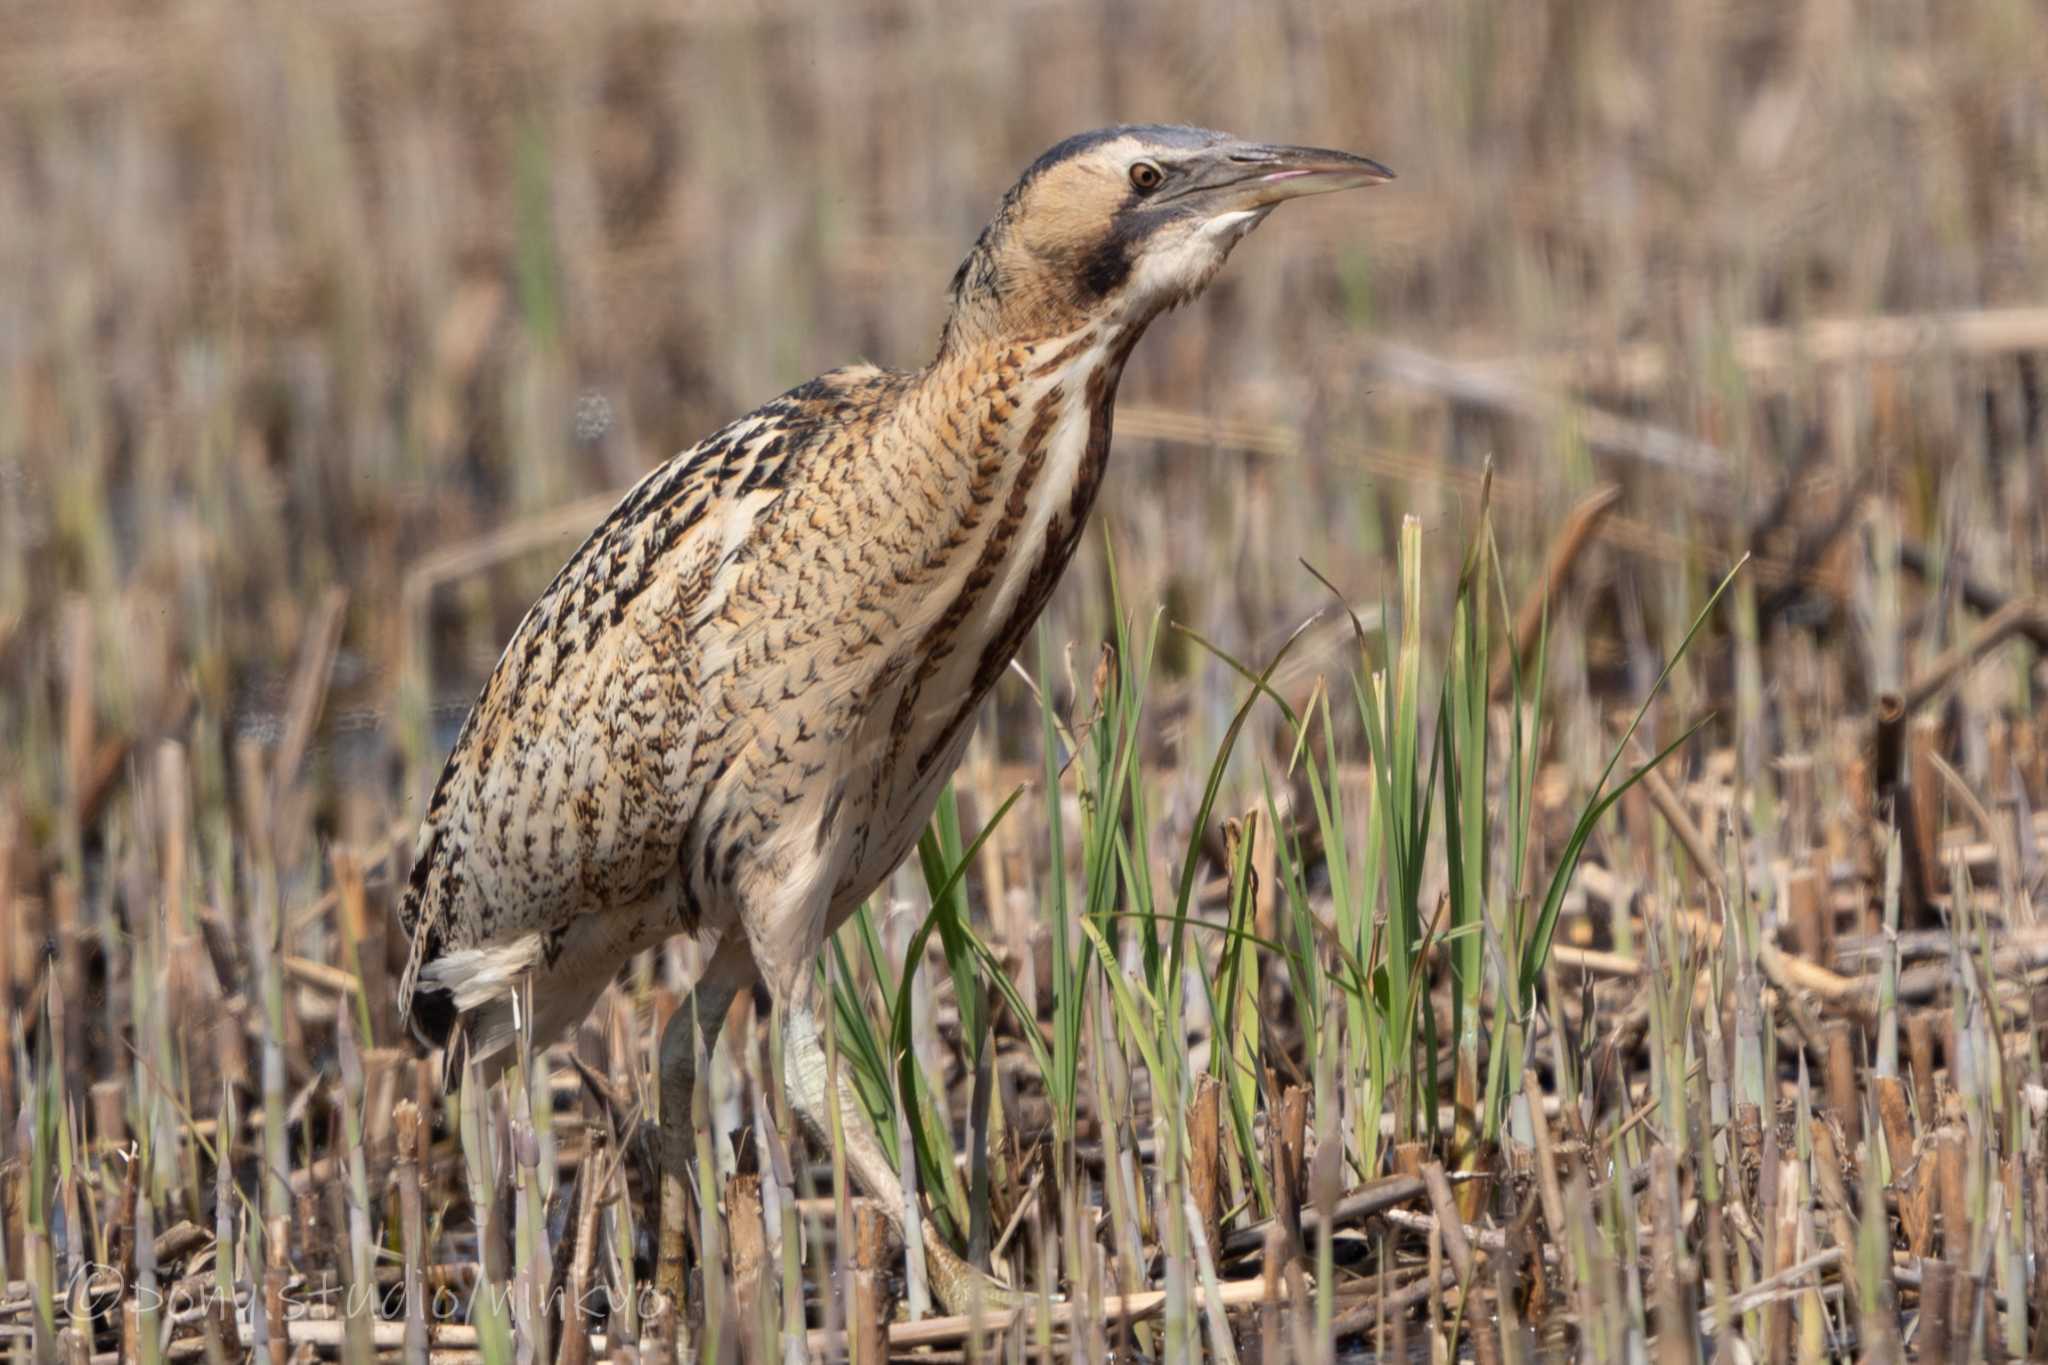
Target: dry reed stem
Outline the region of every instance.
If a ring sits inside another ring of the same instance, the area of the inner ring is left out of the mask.
[[[800,87],[745,127],[695,116],[724,103],[728,72],[770,75],[796,10],[677,14],[632,6],[594,26],[533,6],[450,28],[413,6],[301,16],[245,39],[232,15],[118,13],[90,2],[37,17],[0,64],[0,98],[26,116],[21,164],[40,174],[0,253],[18,287],[0,291],[0,711],[25,760],[0,777],[0,1111],[9,1121],[53,1090],[72,1174],[51,1194],[60,1223],[32,1233],[60,1261],[103,1232],[162,1254],[170,1232],[149,1237],[149,1218],[205,1207],[211,1177],[221,1213],[219,1255],[249,1254],[272,1227],[236,1225],[237,1178],[247,1179],[267,1138],[288,1150],[284,1211],[324,1211],[342,1168],[322,1148],[336,995],[360,992],[374,1008],[386,997],[373,923],[404,833],[361,867],[287,854],[335,831],[373,831],[395,799],[386,779],[343,776],[353,745],[376,759],[387,738],[366,730],[444,699],[424,694],[428,609],[436,658],[485,656],[513,601],[499,584],[435,595],[439,582],[581,535],[617,497],[574,501],[423,562],[405,577],[405,558],[460,527],[615,483],[816,354],[914,360],[939,308],[938,279],[971,231],[961,185],[998,186],[1047,121],[1071,117],[1072,101],[1017,87],[1001,128],[964,123],[933,165],[848,131],[913,42],[940,35],[890,10],[887,24],[849,19]],[[1742,539],[1752,490],[1772,499],[1777,453],[1823,451],[1778,502],[1772,539],[1798,552],[1757,563],[1759,579],[1820,586],[1799,617],[1761,608],[1755,661],[1764,668],[1763,730],[1737,721],[1739,747],[1796,735],[1812,767],[1776,794],[1752,783],[1770,754],[1732,759],[1762,852],[1814,871],[1795,884],[1797,955],[1822,971],[1869,955],[1829,949],[1825,922],[1872,901],[1867,828],[1840,816],[1843,791],[1869,787],[1829,750],[1844,700],[1862,696],[1845,615],[1891,592],[1893,567],[1827,549],[1842,508],[1880,506],[1899,525],[1897,659],[1939,637],[1955,600],[1997,626],[2010,606],[1916,544],[1962,547],[2029,580],[2026,545],[2039,496],[2038,384],[2048,309],[1844,318],[1857,306],[1923,306],[1950,280],[1997,297],[2005,261],[2027,262],[2041,215],[2026,178],[1996,174],[2013,151],[2034,152],[2040,100],[2019,55],[2039,25],[1990,25],[1961,11],[1904,39],[1818,13],[1760,21],[1722,8],[1671,6],[1683,42],[1635,45],[1626,5],[1510,16],[1534,40],[1502,44],[1458,76],[1484,85],[1483,100],[1430,65],[1429,32],[1399,14],[1329,27],[1331,63],[1385,46],[1392,84],[1351,88],[1308,77],[1287,88],[1280,118],[1452,107],[1471,116],[1391,124],[1424,156],[1482,140],[1536,151],[1455,188],[1396,189],[1373,208],[1369,249],[1342,214],[1306,215],[1292,229],[1312,265],[1181,321],[1131,387],[1164,395],[1150,412],[1127,406],[1114,480],[1152,492],[1159,465],[1187,453],[1132,449],[1149,434],[1163,441],[1237,440],[1253,458],[1216,464],[1246,486],[1244,525],[1189,518],[1194,498],[1161,480],[1157,498],[1120,497],[1113,482],[1103,504],[1140,610],[1169,582],[1247,640],[1291,606],[1272,532],[1303,506],[1330,537],[1333,579],[1370,585],[1379,553],[1372,531],[1389,498],[1454,523],[1451,499],[1471,496],[1467,456],[1505,435],[1505,469],[1534,447],[1562,457],[1498,481],[1496,505],[1538,525],[1585,475],[1576,436],[1633,449],[1655,524],[1610,513],[1587,535],[1630,557],[1627,572],[1543,593],[1576,593],[1552,716],[1594,713],[1702,570]],[[1805,975],[1761,948],[1776,996],[1736,984],[1780,1032],[1796,1025],[1827,1041],[1830,1107],[1846,1116],[1859,1083],[1896,1168],[1918,1158],[1908,1092],[1925,1122],[2007,1131],[2046,1097],[2033,1059],[2026,995],[2042,963],[2029,924],[2047,791],[2041,715],[1984,711],[1991,688],[1962,688],[1949,712],[1960,720],[1957,767],[1978,784],[1965,796],[1943,766],[1941,746],[1918,734],[1907,844],[1929,874],[1950,873],[1957,919],[1989,910],[1982,935],[2001,1007],[1943,1047],[1930,1010],[1907,1013],[1911,1091],[1886,1077],[1842,1076],[1851,1026],[1834,1016],[1864,1000],[1868,979]],[[467,1251],[453,1142],[426,1150],[441,1113],[429,1067],[367,1057],[364,1087],[349,1097],[373,1154],[395,1092],[416,1094],[412,1204],[446,1208],[448,1244],[419,1242],[431,1230],[422,1208],[404,1229],[407,1264],[390,1272],[449,1284],[475,1268],[424,1263]],[[1551,1144],[1551,1095],[1524,1077],[1538,1142],[1540,1202],[1559,1242],[1582,1229],[1590,1245],[1579,1327],[1618,1322],[1644,1263],[1612,1253],[1634,1245],[1595,1199],[1564,1205],[1559,1177],[1583,1154],[1570,1139]],[[1986,1323],[2005,1314],[2004,1279],[1985,1279],[1994,1236],[2046,1275],[2040,1172],[2006,1166],[1976,1248],[1916,1282],[1966,1339],[1980,1293]],[[1502,338],[1589,337],[1570,355],[1491,364],[1419,357],[1437,383],[1418,403],[1383,402],[1362,384],[1360,321],[1380,334],[1460,338],[1445,354],[1500,353]],[[1340,1313],[1337,1330],[1442,1322],[1454,1267],[1419,1272],[1422,1244],[1404,1230],[1377,1255],[1383,1294]],[[1022,957],[1039,997],[1031,902],[1047,885],[1027,817],[983,852],[982,879],[999,896],[998,941]],[[1842,1246],[1816,1251],[1810,1220],[1794,1217],[1783,1351],[1820,1345],[1849,1268]],[[1554,1020],[1570,1031],[1594,1023],[1621,993],[1581,975],[1636,977],[1659,959],[1560,947]],[[646,1070],[646,1022],[677,985],[672,962],[638,963],[607,1063],[622,1082]],[[1541,75],[1570,69],[1619,89],[1667,90],[1684,118],[1646,121],[1626,99],[1598,120],[1574,118]],[[1180,782],[1185,736],[1213,709],[1213,682],[1177,677],[1163,751],[1149,732],[1137,763],[1146,782]],[[220,754],[238,734],[278,731],[250,803],[270,809],[241,831],[221,808]],[[1887,139],[1934,138],[1957,155],[1888,215],[1864,158],[1911,168]],[[1777,1166],[1780,1134],[1741,1107],[1725,1172],[1728,1221],[1751,1226],[1741,1184],[1745,1170]],[[219,1131],[215,1172],[191,1144],[156,1153],[161,1169],[108,1166],[110,1140],[215,1132],[213,1100],[224,1090],[242,1116]],[[176,1075],[138,1085],[120,1044],[155,1024],[156,979],[168,983]],[[1261,821],[1255,851],[1261,928],[1287,922],[1283,854],[1300,829]],[[1093,542],[1053,610],[1060,635],[1099,634],[1104,605]],[[1935,1152],[1898,1193],[1907,1240],[1930,1238],[1973,1212],[1935,1211]],[[1066,1326],[1091,1351],[1087,1283],[1128,1282],[1095,1243],[1063,1249],[1081,1287]],[[1035,13],[1031,33],[1057,48],[1099,45],[1098,18],[1071,0]],[[1223,34],[1240,16],[1177,8],[1122,16],[1138,40],[1167,31]],[[170,1356],[239,1355],[232,1316],[178,1324]],[[23,1157],[0,1166],[7,1279],[22,1265]],[[1651,886],[1644,821],[1602,830],[1596,853]],[[567,441],[568,407],[586,385],[624,417],[608,438]],[[283,1018],[272,1021],[238,948],[252,936],[275,945]],[[1657,458],[1691,450],[1730,455],[1726,485],[1698,493]],[[269,1239],[308,1283],[334,1272],[324,1215],[316,1238]],[[578,1172],[585,1208],[597,1187],[582,1124],[557,1116],[560,1172]],[[1846,1199],[1807,1169],[1763,1221],[1766,1273],[1775,1215]],[[1420,1210],[1426,1181],[1385,1209],[1452,1262],[1451,1231]],[[146,1318],[138,1311],[104,1317],[99,1335],[69,1331],[61,1351],[88,1359],[125,1328],[132,1355]],[[302,1335],[278,1321],[273,1354],[347,1349],[345,1329],[314,1323]],[[1208,383],[1270,353],[1289,380],[1275,395]],[[1641,1132],[1647,1010],[1616,1078]],[[1569,793],[1546,751],[1532,864],[1553,850],[1554,790]],[[1310,1318],[1299,1282],[1272,1314],[1275,1359]],[[1189,417],[1172,404],[1305,414],[1281,427]],[[1262,88],[1256,34],[1217,97],[1226,105]],[[1131,828],[1134,866],[1153,866],[1173,848],[1171,806],[1158,831]],[[51,1001],[56,1075],[17,1073]],[[1631,209],[1618,220],[1570,167],[1609,167]],[[1724,228],[1700,203],[1733,190],[1747,248],[1730,260]],[[633,1359],[640,1343],[564,1332],[564,1349]],[[1899,982],[1902,999],[1959,989],[1928,961]],[[407,1353],[443,1365],[483,1359],[474,1336]],[[283,1062],[267,1119],[246,1102],[264,1060]],[[1264,1040],[1281,1074],[1305,1075],[1281,1020]],[[849,202],[849,186],[876,209],[846,226],[803,207]],[[966,47],[1000,51],[1002,17],[947,18],[974,27]],[[1931,819],[1945,794],[1975,824],[1965,845]],[[204,956],[162,927],[182,904],[205,932]],[[1838,316],[1758,329],[1743,324],[1759,307]],[[1666,1180],[1648,1206],[1623,1201],[1668,1243]],[[735,170],[779,146],[790,174],[764,181]],[[276,905],[304,904],[322,874],[334,888],[273,936]],[[1099,63],[1104,88],[1179,78]],[[1656,901],[1626,896],[1607,919],[1617,934]],[[1601,928],[1599,904],[1566,903],[1571,931]],[[1364,1218],[1356,1193],[1305,1232]],[[1360,469],[1386,475],[1363,511],[1351,495]],[[1939,269],[1871,266],[1939,247]],[[357,610],[348,617],[320,595],[346,576]],[[727,206],[763,227],[729,248]],[[1908,934],[1899,951],[1953,954],[1959,945]],[[1712,906],[1680,923],[1706,941],[1719,932]],[[1218,1134],[1226,1174],[1247,1174],[1228,1131]],[[298,665],[264,648],[277,634],[300,639]],[[244,726],[243,698],[289,694]],[[1764,1073],[1767,1100],[1786,1098],[1789,1067]],[[1013,745],[1008,701],[985,748]],[[1220,542],[1250,574],[1212,573]],[[615,202],[642,195],[651,211],[616,221]],[[1755,85],[1724,78],[1760,51]],[[2039,646],[2048,626],[2032,616],[2013,628]],[[9,1331],[20,1311],[11,1285],[0,1293]],[[1717,1011],[1726,998],[1696,991],[1691,1008]],[[1315,455],[1275,471],[1260,457]],[[392,705],[389,679],[421,691]],[[636,156],[659,173],[636,190]],[[1650,343],[1604,345],[1613,328]]]
[[[887,1344],[892,1351],[923,1346],[941,1346],[969,1340],[1004,1324],[988,1315],[947,1315],[890,1324]],[[1167,1295],[1164,1290],[1147,1290],[1129,1294],[1104,1296],[1097,1321],[1107,1324],[1128,1324],[1152,1316],[1166,1307]],[[1226,1311],[1293,1302],[1288,1292],[1269,1293],[1265,1278],[1220,1282],[1215,1300]],[[1063,1301],[1052,1304],[1041,1314],[1035,1310],[1020,1310],[1022,1326],[1043,1322],[1054,1328],[1072,1327],[1084,1305]],[[813,1329],[807,1335],[808,1348],[816,1357],[844,1348],[844,1333]],[[1201,1297],[1206,1292],[1198,1288],[1192,1292]]]
[[[1967,639],[1957,643],[1929,664],[1905,689],[1902,706],[1908,714],[1917,712],[1957,678],[1999,646],[2016,635],[2036,642],[2048,633],[2048,599],[2022,598],[2007,603],[1977,628]]]
[[[1510,648],[1495,664],[1489,686],[1489,695],[1495,702],[1505,697],[1518,672],[1525,672],[1575,564],[1620,500],[1622,491],[1619,485],[1606,483],[1577,502],[1551,541],[1540,586],[1525,598],[1516,616]]]
[[[1907,314],[1820,318],[1795,326],[1747,326],[1736,331],[1726,346],[1727,357],[1746,374],[1783,385],[1804,381],[1809,368],[1881,363],[1941,355],[1985,357],[2048,349],[2048,307],[2018,307]],[[1663,386],[1692,362],[1655,342],[1615,349],[1585,348],[1564,354],[1516,357],[1481,364],[1481,369],[1548,386],[1587,386],[1641,393]]]
[[[1693,491],[1702,504],[1712,507],[1722,495],[1733,466],[1728,456],[1711,444],[1658,425],[1615,416],[1555,392],[1503,374],[1432,355],[1412,347],[1382,341],[1372,347],[1369,359],[1373,368],[1399,382],[1437,393],[1451,400],[1545,426],[1569,427],[1594,451],[1646,463],[1693,480]]]
[[[850,1356],[855,1365],[881,1365],[887,1359],[889,1342],[888,1301],[885,1285],[885,1251],[887,1244],[887,1226],[878,1206],[870,1198],[854,1201],[852,1310],[850,1317]]]
[[[1466,1234],[1453,1192],[1440,1162],[1431,1161],[1423,1165],[1422,1175],[1438,1233],[1443,1239],[1444,1247],[1461,1286],[1470,1285],[1476,1267],[1475,1254]]]
[[[1347,1194],[1338,1200],[1326,1216],[1313,1207],[1301,1211],[1301,1227],[1305,1234],[1348,1226],[1372,1215],[1425,1196],[1427,1188],[1419,1174],[1402,1174],[1379,1179]],[[1248,1255],[1262,1248],[1267,1231],[1278,1224],[1270,1220],[1231,1230],[1223,1240],[1223,1254],[1227,1259]]]

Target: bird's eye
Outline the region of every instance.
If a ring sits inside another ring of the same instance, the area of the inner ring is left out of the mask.
[[[1164,174],[1160,167],[1150,161],[1138,161],[1131,166],[1129,177],[1132,185],[1141,193],[1149,193],[1155,190],[1163,183]]]

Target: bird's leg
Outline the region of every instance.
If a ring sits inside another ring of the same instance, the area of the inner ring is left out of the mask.
[[[793,1109],[813,1138],[829,1150],[832,1140],[831,1110],[832,1086],[836,1078],[843,1154],[852,1176],[879,1205],[901,1239],[905,1235],[906,1213],[901,1179],[868,1124],[858,1096],[843,1071],[833,1078],[819,1035],[807,989],[785,1005],[783,1021],[784,1084]],[[1029,1298],[1005,1287],[964,1261],[945,1243],[929,1220],[923,1221],[927,1276],[935,1298],[951,1313],[970,1314],[978,1311],[994,1318],[1028,1305]]]
[[[728,934],[704,969],[688,996],[677,1006],[663,1030],[659,1049],[661,1166],[658,1252],[656,1289],[674,1305],[684,1304],[683,1254],[689,1207],[690,1161],[694,1151],[693,1109],[700,1053],[707,1061],[737,994],[753,985],[757,975],[750,946],[744,934]]]

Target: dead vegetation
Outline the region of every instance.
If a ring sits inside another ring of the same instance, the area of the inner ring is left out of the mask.
[[[0,1357],[626,1359],[681,1344],[707,1358],[766,1358],[783,1339],[823,1356],[1324,1359],[1468,1351],[1477,1359],[1998,1358],[2048,1353],[2048,928],[2048,596],[2048,21],[2024,6],[1619,3],[1127,8],[729,5],[23,6],[0,42],[0,1272]],[[1269,229],[1202,306],[1164,324],[1127,379],[1103,527],[985,720],[949,823],[828,955],[835,1044],[935,1219],[1042,1303],[996,1333],[923,1311],[915,1272],[824,1153],[785,1145],[751,1001],[713,1073],[692,1303],[647,1296],[651,1043],[690,966],[682,948],[635,963],[584,1028],[493,1095],[449,1084],[396,1028],[391,897],[421,790],[519,611],[629,477],[775,389],[855,356],[916,364],[936,337],[945,278],[1014,168],[1078,125],[1161,115],[1372,152],[1403,177],[1369,204]],[[1571,848],[1597,795],[1700,724]]]

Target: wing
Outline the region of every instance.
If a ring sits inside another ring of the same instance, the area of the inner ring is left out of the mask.
[[[727,566],[741,547],[768,529],[785,495],[812,461],[829,457],[849,425],[871,417],[902,379],[870,366],[834,371],[773,400],[652,471],[629,491],[569,560],[518,626],[454,744],[415,841],[416,859],[398,914],[411,943],[399,1006],[426,1042],[444,1043],[456,1018],[557,952],[575,916],[644,900],[671,874],[689,815],[691,758],[703,720],[698,689],[703,648],[691,627],[716,612]]]

